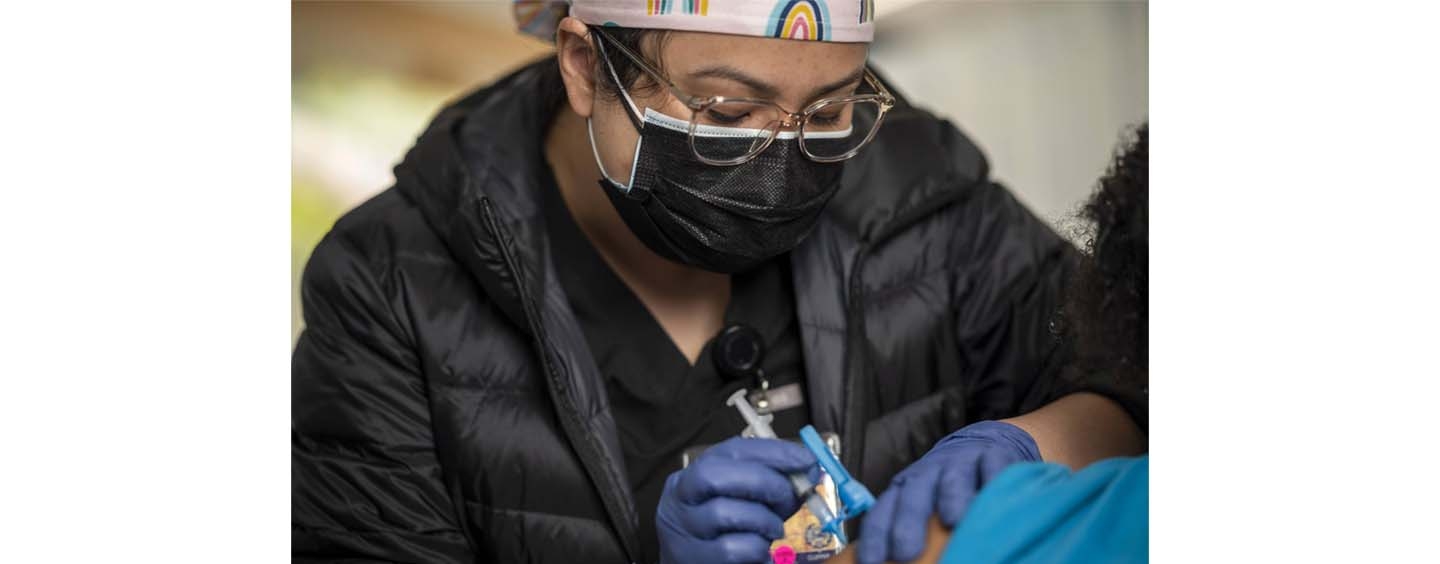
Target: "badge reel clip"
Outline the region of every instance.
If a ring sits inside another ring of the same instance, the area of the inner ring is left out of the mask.
[[[831,478],[836,488],[839,514],[833,512],[822,496],[804,473],[795,473],[788,476],[797,496],[803,499],[805,504],[821,523],[821,530],[834,536],[843,544],[849,544],[842,527],[844,521],[861,515],[874,504],[875,498],[865,486],[852,477],[821,438],[812,425],[807,425],[800,430],[801,441],[814,455],[822,468]],[[769,424],[773,415],[760,416],[745,398],[745,390],[738,390],[727,399],[727,404],[737,408],[748,426],[746,430],[749,436],[761,438],[778,438]]]
[[[756,387],[754,407],[762,414],[768,415],[771,411],[769,397],[770,383],[762,367],[765,354],[765,348],[762,334],[752,327],[742,324],[734,324],[724,329],[715,339],[712,357],[718,372],[728,380],[741,380],[754,377]]]

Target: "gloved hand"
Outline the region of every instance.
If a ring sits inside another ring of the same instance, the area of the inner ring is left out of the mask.
[[[656,522],[662,563],[768,563],[770,543],[784,536],[783,522],[797,511],[802,503],[785,474],[797,472],[806,473],[814,483],[820,475],[814,455],[802,446],[783,440],[734,437],[706,450],[689,467],[671,474],[667,479],[657,510]]]
[[[945,437],[920,459],[896,475],[891,484],[864,518],[858,539],[857,560],[858,564],[878,564],[886,561],[907,562],[919,557],[924,547],[928,517],[937,512],[946,528],[953,528],[963,515],[980,488],[1014,462],[1040,461],[1039,449],[1030,435],[1015,425],[994,421],[982,421],[965,427]]]

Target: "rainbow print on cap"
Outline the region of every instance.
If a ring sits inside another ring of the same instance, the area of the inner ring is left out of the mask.
[[[828,10],[824,0],[780,0],[771,18],[773,25],[772,37],[788,39],[827,41],[826,25],[830,20]]]
[[[528,33],[552,41],[555,33],[554,25],[567,14],[591,25],[614,25],[627,28],[700,32],[798,40],[856,43],[870,43],[874,38],[875,0],[560,0],[559,0],[514,0],[517,27]]]
[[[708,0],[645,0],[646,4],[646,15],[659,15],[672,13],[676,5],[680,6],[683,14],[696,15],[707,15],[708,9]]]

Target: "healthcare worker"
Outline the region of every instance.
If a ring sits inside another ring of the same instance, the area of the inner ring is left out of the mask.
[[[782,521],[799,507],[783,475],[815,469],[810,452],[787,441],[732,438],[744,425],[724,398],[743,388],[785,438],[807,423],[838,436],[843,464],[876,491],[950,430],[973,424],[975,471],[960,476],[976,488],[993,469],[1020,460],[1097,457],[1130,452],[1142,441],[1134,417],[1146,409],[1142,395],[1098,380],[1060,378],[1052,360],[1063,357],[1047,327],[1075,251],[988,177],[986,159],[954,126],[914,107],[866,65],[874,30],[873,2],[862,0],[577,0],[519,5],[521,27],[555,41],[556,52],[442,109],[395,170],[397,184],[344,216],[313,252],[301,284],[306,327],[294,351],[292,374],[292,549],[296,561],[507,562],[764,562]]]

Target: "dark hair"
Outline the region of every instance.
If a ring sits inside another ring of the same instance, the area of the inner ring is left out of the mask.
[[[1061,337],[1070,340],[1076,354],[1073,368],[1086,372],[1110,374],[1120,383],[1145,385],[1148,381],[1148,126],[1147,122],[1137,128],[1129,142],[1116,155],[1108,170],[1081,211],[1080,219],[1086,223],[1086,233],[1081,245],[1086,253],[1068,287],[1066,301],[1060,315]]]
[[[603,32],[607,36],[637,54],[646,57],[646,62],[663,72],[664,68],[659,53],[670,36],[667,30],[627,28],[612,26],[605,26]],[[627,90],[645,92],[660,86],[656,82],[628,57],[617,49],[608,48],[604,51],[620,80]],[[597,59],[596,76],[599,92],[611,98],[618,98],[620,93],[603,62]],[[597,42],[607,41],[595,30],[601,26],[589,25],[592,39]]]

